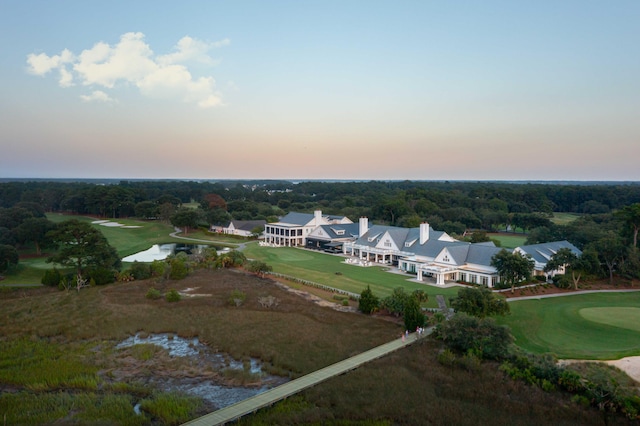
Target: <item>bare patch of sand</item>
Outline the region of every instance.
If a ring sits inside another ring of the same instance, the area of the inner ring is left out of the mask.
[[[621,370],[634,380],[640,384],[640,356],[633,356],[631,357],[627,357],[616,360],[560,360],[559,362],[562,366],[562,364],[566,364],[582,362],[601,362],[615,367]]]

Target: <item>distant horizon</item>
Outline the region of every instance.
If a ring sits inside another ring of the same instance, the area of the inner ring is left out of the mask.
[[[115,182],[130,181],[137,181],[141,182],[152,181],[186,181],[207,182],[230,181],[257,181],[261,182],[278,181],[283,181],[292,183],[309,182],[341,183],[352,182],[373,182],[377,181],[388,182],[401,182],[405,181],[416,182],[464,182],[472,183],[476,182],[489,183],[530,183],[553,184],[571,183],[588,184],[640,184],[640,180],[593,180],[585,179],[581,180],[561,179],[551,179],[547,180],[535,179],[406,179],[402,178],[398,179],[379,179],[373,178],[351,179],[329,178],[331,179],[313,178],[209,178],[149,178],[105,177],[66,177],[58,178],[36,177],[0,177],[0,182],[7,182],[20,181],[24,182],[37,181],[68,181],[72,182],[111,181]]]

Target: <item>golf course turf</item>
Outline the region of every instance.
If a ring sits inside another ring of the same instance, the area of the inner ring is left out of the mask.
[[[560,358],[569,359],[616,359],[628,356],[640,355],[640,307],[640,292],[607,292],[528,300],[514,301],[510,303],[511,315],[499,319],[499,323],[510,326],[518,346],[535,353],[553,353]]]

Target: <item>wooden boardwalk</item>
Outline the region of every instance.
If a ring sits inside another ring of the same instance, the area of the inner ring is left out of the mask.
[[[354,369],[365,363],[376,359],[396,350],[411,344],[432,332],[432,328],[427,328],[420,337],[417,333],[411,333],[404,339],[400,338],[316,371],[247,399],[188,422],[184,425],[201,426],[222,425],[240,418],[245,415],[255,412],[260,409],[266,407],[326,380]]]

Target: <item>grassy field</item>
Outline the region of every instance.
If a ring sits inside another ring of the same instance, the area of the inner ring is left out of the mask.
[[[554,223],[558,225],[566,225],[580,217],[580,215],[575,213],[557,212],[555,212],[550,220]]]
[[[501,244],[501,247],[509,249],[513,249],[519,246],[524,245],[527,238],[527,236],[522,234],[515,234],[495,233],[491,233],[487,235],[492,239],[498,240]]]
[[[640,355],[640,340],[637,335],[640,330],[640,291],[626,293],[599,293],[510,302],[511,315],[498,321],[510,327],[516,339],[516,344],[528,351],[535,353],[554,353],[560,358],[591,359],[616,359],[628,356]]]
[[[429,300],[426,306],[437,307],[436,295],[444,295],[446,299],[457,295],[458,288],[441,288],[409,281],[412,276],[384,272],[389,268],[380,266],[362,267],[344,263],[344,257],[308,250],[285,247],[262,247],[257,244],[250,244],[245,248],[244,253],[248,258],[256,259],[266,262],[276,272],[360,294],[368,285],[375,295],[382,298],[390,295],[394,288],[403,287],[409,292],[417,289],[424,290],[429,296]]]

